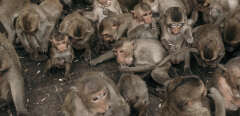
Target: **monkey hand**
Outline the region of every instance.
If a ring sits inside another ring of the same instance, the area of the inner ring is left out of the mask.
[[[98,60],[94,59],[95,60],[91,60],[90,63],[91,66],[97,66],[95,65],[99,64]]]
[[[212,87],[211,89],[210,87],[210,93],[207,95],[210,97],[215,101],[224,101],[224,99],[220,93],[216,88]]]

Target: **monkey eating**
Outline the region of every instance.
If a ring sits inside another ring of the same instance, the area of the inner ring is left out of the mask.
[[[9,104],[12,100],[14,104],[17,112],[17,116],[28,116],[28,112],[25,106],[25,102],[24,85],[24,80],[22,76],[21,70],[22,70],[21,64],[18,56],[13,45],[12,44],[3,34],[0,34],[0,92],[0,99],[5,100],[6,100]]]
[[[120,94],[120,93],[113,81],[102,72],[86,72],[78,79],[73,87],[72,87],[70,92],[65,99],[65,101],[63,105],[63,110],[65,114],[65,116],[77,116],[81,115],[86,116],[130,116],[130,110],[128,105]],[[120,112],[114,112],[116,111],[122,111]],[[113,115],[116,114],[118,115]]]
[[[46,73],[53,67],[61,68],[65,68],[65,72],[64,76],[66,77],[69,76],[73,59],[74,59],[74,53],[69,40],[67,35],[62,34],[58,32],[58,33],[56,32],[53,36],[52,34],[51,42],[52,47],[50,49],[50,58],[47,62],[46,67],[44,72]]]
[[[198,64],[204,67],[216,68],[219,64],[220,60],[221,61],[225,54],[225,50],[224,45],[222,39],[221,33],[218,27],[218,26],[211,24],[207,24],[199,26],[195,28],[194,28],[193,32],[194,42],[193,47],[197,48],[199,53],[195,54],[194,55],[198,62]]]
[[[225,116],[226,114],[225,115],[226,112],[224,107],[223,98],[217,89],[213,88],[211,88],[209,93],[208,96],[213,99],[214,103],[215,103],[215,115],[214,114],[214,113],[211,113],[210,107],[209,100],[207,97],[207,90],[204,84],[200,79],[199,77],[195,76],[187,76],[183,77],[179,77],[174,79],[170,81],[169,85],[167,88],[167,98],[160,109],[160,116],[221,116]]]
[[[49,43],[49,39],[52,32],[58,19],[62,13],[63,7],[59,0],[44,0],[44,1],[39,4],[41,5],[39,5],[32,3],[27,4],[16,17],[14,20],[15,24],[16,34],[17,32],[17,38],[20,42],[26,51],[26,52],[30,54],[32,60],[37,61],[42,61],[47,59],[47,57],[40,53],[47,53],[48,51]]]
[[[66,34],[69,38],[71,42],[72,47],[78,50],[86,49],[85,50],[84,55],[83,55],[86,61],[90,60],[91,53],[90,42],[89,42],[92,37],[93,37],[94,33],[95,30],[94,30],[93,26],[90,21],[81,15],[80,14],[78,11],[73,12],[73,13],[66,16],[61,23],[59,28],[59,32]]]
[[[146,114],[147,109],[150,102],[149,100],[149,96],[147,86],[143,80],[139,76],[132,74],[122,74],[118,83],[118,87],[121,94],[124,98],[131,106],[137,110],[139,114],[138,116],[145,116]],[[140,90],[142,91],[139,91]]]
[[[224,65],[225,69],[226,70],[219,69],[215,71],[213,80],[215,87],[219,90],[221,94],[224,98],[225,106],[226,109],[231,111],[235,111],[240,108],[240,94],[239,90],[240,84],[240,76],[239,78],[240,73],[240,69],[239,65],[240,61],[240,57],[236,57],[230,60]]]

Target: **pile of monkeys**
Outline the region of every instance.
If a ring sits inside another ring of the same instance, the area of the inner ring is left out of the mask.
[[[237,112],[240,107],[240,56],[234,57],[225,63],[221,62],[226,52],[231,53],[237,52],[240,45],[240,12],[239,0],[79,0],[0,0],[0,104],[13,102],[17,112],[17,116],[31,116],[25,105],[24,84],[21,63],[15,49],[16,44],[21,45],[32,61],[46,61],[46,69],[43,71],[45,75],[52,67],[65,68],[65,79],[70,76],[72,64],[75,57],[75,52],[83,51],[82,56],[85,62],[92,66],[106,62],[111,59],[115,59],[119,66],[119,71],[122,73],[118,83],[113,82],[104,72],[86,72],[77,79],[67,95],[63,104],[63,111],[66,116],[130,116],[132,108],[138,111],[138,116],[147,116],[147,112],[150,102],[148,87],[143,78],[148,77],[152,78],[166,94],[166,98],[160,108],[159,116],[224,116],[229,112]],[[191,69],[191,59],[195,59],[200,67],[213,69],[214,73],[211,76],[212,87],[207,87],[206,83],[198,76],[194,75]],[[183,75],[177,75],[173,77],[169,75],[169,68],[183,68]],[[88,4],[88,8],[72,8],[76,4]],[[92,59],[94,52],[97,57]],[[214,105],[214,109],[209,107]]]

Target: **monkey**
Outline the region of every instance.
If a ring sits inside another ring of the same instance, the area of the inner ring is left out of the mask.
[[[141,0],[142,2],[148,4],[151,8],[153,17],[157,20],[159,20],[160,16],[159,12],[160,14],[159,9],[160,5],[159,0]]]
[[[67,34],[70,39],[72,47],[78,50],[85,49],[84,57],[86,61],[89,61],[91,56],[91,49],[89,43],[90,45],[90,39],[93,37],[95,30],[93,27],[93,26],[89,20],[81,15],[78,11],[76,11],[66,16],[61,23],[59,27],[59,32],[66,34]]]
[[[120,42],[116,44],[113,50],[114,54],[115,54],[117,63],[119,63],[121,72],[131,72],[135,73],[142,72],[150,72],[152,79],[159,84],[165,86],[166,84],[170,79],[169,74],[168,76],[168,71],[171,65],[169,62],[165,62],[163,65],[159,66],[157,65],[162,62],[167,55],[166,51],[161,44],[159,40],[149,39],[138,39],[136,40],[128,40]]]
[[[50,49],[50,58],[47,62],[46,67],[44,72],[47,73],[47,71],[51,69],[53,67],[61,68],[65,68],[65,72],[64,76],[67,77],[69,76],[73,59],[74,59],[74,53],[69,40],[67,35],[62,34],[58,32],[56,32],[52,35],[51,39],[51,43],[52,47]]]
[[[239,22],[240,16],[240,12],[239,14],[240,9],[239,8],[233,13],[232,17],[229,17],[224,23],[224,27],[223,31],[224,35],[223,40],[225,44],[226,48],[226,49],[228,52],[232,52],[239,46],[240,42],[240,37],[239,33],[240,34],[239,30],[240,28]]]
[[[147,108],[150,102],[149,100],[149,96],[147,86],[145,82],[139,76],[132,74],[122,74],[119,81],[117,85],[121,94],[127,102],[139,112],[139,116],[145,116],[146,114]],[[140,90],[142,91],[139,91]]]
[[[134,6],[140,2],[142,0],[118,0],[118,1],[123,12],[124,13],[129,13],[132,9],[133,11]]]
[[[125,33],[126,33],[128,39],[140,39],[146,37],[146,35],[150,35],[149,39],[150,38],[154,39],[158,39],[159,35],[159,31],[155,21],[152,17],[152,12],[150,6],[145,3],[140,3],[135,6],[133,12],[132,10],[132,14],[125,14],[116,16],[112,16],[104,18],[101,23],[99,29],[100,27],[100,37],[105,41],[109,42],[114,43],[124,37]],[[105,53],[94,59],[89,63],[94,66],[103,62],[109,59],[115,58],[114,57],[114,55],[111,50],[110,50]]]
[[[93,10],[91,11],[82,11],[83,16],[85,16],[86,17],[92,21],[97,23],[97,26],[98,28],[100,23],[105,17],[110,16],[115,14],[116,15],[122,14],[122,10],[119,5],[118,0],[94,0],[93,6]]]
[[[15,21],[15,28],[17,35],[17,39],[21,41],[20,42],[26,51],[26,52],[30,54],[30,58],[35,61],[43,61],[47,59],[46,55],[42,55],[39,53],[47,53],[48,51],[49,43],[49,39],[52,32],[58,19],[60,16],[63,10],[63,6],[60,2],[59,0],[44,0],[44,1],[39,4],[41,5],[30,3],[23,8],[25,9],[22,9],[20,14],[14,19]]]
[[[16,0],[1,0],[0,9],[1,10],[0,15],[1,16],[0,21],[0,25],[2,25],[4,29],[5,30],[0,32],[3,33],[5,33],[8,39],[13,43],[15,43],[15,37],[16,33],[14,28],[13,27],[14,21],[13,21],[16,16],[17,15],[21,12],[19,11],[24,8],[26,4],[27,4],[31,1],[27,0],[20,0],[22,1]]]
[[[4,34],[0,34],[0,79],[0,99],[5,100],[9,103],[13,101],[14,104],[16,109],[17,115],[18,116],[26,116],[29,114],[25,106],[25,101],[24,84],[24,80],[22,74],[22,67],[18,56],[15,49],[10,40],[6,38]]]
[[[198,76],[190,75],[191,76],[179,77],[175,78],[169,82],[167,89],[167,97],[160,109],[160,111],[159,115],[163,116],[223,116],[227,115],[225,114],[226,112],[224,107],[223,98],[219,92],[216,88],[211,88],[208,95],[207,94],[207,90],[204,84],[200,79]],[[207,96],[208,96],[213,99],[213,100],[215,104],[215,115],[211,111],[209,105],[209,100]]]
[[[240,57],[236,57],[231,59],[224,65],[225,69],[226,70],[219,68],[214,72],[213,78],[213,82],[214,86],[215,87],[219,90],[221,94],[224,98],[224,102],[226,110],[231,111],[235,111],[239,109],[240,105],[239,91],[240,81],[239,75],[240,71],[239,63],[240,59]]]
[[[224,56],[225,54],[225,50],[224,45],[222,40],[222,36],[220,31],[217,25],[211,24],[205,24],[203,25],[197,26],[193,31],[194,42],[192,47],[196,48],[198,49],[198,53],[194,55],[197,60],[198,64],[204,67],[216,68],[217,67]]]
[[[225,20],[229,20],[227,19],[232,16],[232,15],[236,10],[239,4],[239,1],[237,0],[211,0],[207,1],[209,5],[206,10],[203,11],[203,18],[206,23],[210,23],[214,24],[219,25],[221,26],[222,22],[223,24]]]
[[[65,114],[65,116],[77,116],[81,115],[86,116],[117,116],[123,114],[123,116],[130,116],[130,111],[129,106],[121,95],[117,87],[113,81],[107,76],[102,72],[85,72],[76,82],[67,95],[64,102],[63,107],[63,111]],[[119,112],[114,112],[117,111],[121,111],[121,113]],[[118,115],[113,115],[116,114]]]
[[[173,64],[178,64],[184,61],[184,72],[187,73],[191,73],[190,62],[190,54],[198,51],[195,49],[191,49],[191,44],[192,44],[194,40],[192,36],[192,22],[187,19],[186,13],[183,7],[180,3],[177,2],[172,0],[172,4],[168,3],[163,2],[162,6],[164,7],[162,8],[161,9],[162,13],[164,13],[163,17],[161,20],[161,27],[162,31],[161,42],[164,47],[168,52],[169,55],[168,60]],[[168,7],[167,7],[168,4],[170,6]],[[171,6],[173,6],[174,7],[169,7]],[[167,5],[163,6],[165,4]]]

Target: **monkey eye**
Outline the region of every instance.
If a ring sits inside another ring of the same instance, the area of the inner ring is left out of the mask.
[[[94,102],[98,101],[99,98],[97,97],[95,97],[91,100]]]

